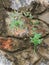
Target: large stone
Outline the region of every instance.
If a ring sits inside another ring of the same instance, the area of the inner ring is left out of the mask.
[[[37,28],[37,30],[35,30],[35,32],[42,34],[42,36],[44,36],[49,33],[49,29],[48,26],[44,22],[37,19],[35,20],[35,19],[32,20],[32,19],[22,16],[22,14],[21,15],[19,15],[18,14],[16,15],[15,13],[15,17],[17,17],[17,15],[18,15],[18,17],[21,16],[23,17],[21,18],[24,23],[23,24],[22,28],[19,27],[16,29],[17,26],[15,28],[14,27],[11,28],[10,26],[12,21],[11,20],[10,16],[8,18],[7,17],[5,21],[6,21],[6,25],[7,27],[6,28],[7,28],[7,36],[14,36],[14,37],[18,37],[18,38],[25,38],[25,37],[30,37],[30,36],[33,36],[33,33],[34,31],[33,31],[33,28]],[[7,12],[8,15],[10,15],[12,12]],[[39,22],[39,24],[36,24],[34,25],[35,22]],[[15,23],[13,22],[12,26]],[[20,21],[20,22],[22,22]],[[19,19],[19,18],[18,18]],[[23,28],[24,27],[24,28]]]
[[[43,20],[45,23],[49,25],[49,12],[45,12],[47,13],[43,13],[42,15],[39,15],[39,19]]]
[[[9,6],[13,9],[17,10],[21,7],[27,6],[33,1],[35,0],[11,0],[11,6]]]
[[[41,57],[37,54],[33,52],[35,51],[31,48],[29,48],[23,51],[21,51],[13,55],[17,58],[18,62],[18,64],[21,65],[34,65],[34,63],[38,61],[40,58]]]
[[[30,44],[28,40],[26,41],[20,40],[22,39],[18,40],[20,39],[10,38],[0,37],[0,49],[1,49],[5,51],[14,52],[22,50],[26,48],[30,47],[31,44]]]
[[[28,9],[29,10],[34,14],[37,14],[42,12],[45,11],[45,10],[48,6],[49,3],[48,0],[13,0],[15,1],[11,0],[11,4],[10,8],[17,10],[22,7],[27,7],[27,9],[24,9],[27,10]],[[24,8],[22,8],[22,9],[23,9]]]

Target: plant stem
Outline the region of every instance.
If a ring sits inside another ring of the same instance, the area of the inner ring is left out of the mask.
[[[36,45],[34,45],[34,54],[36,51]]]

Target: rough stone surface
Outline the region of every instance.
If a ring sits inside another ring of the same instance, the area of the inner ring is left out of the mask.
[[[17,59],[18,60],[18,64],[21,65],[30,65],[31,63],[31,65],[38,61],[40,58],[38,54],[34,53],[34,50],[31,48],[29,48],[25,50],[15,54],[14,55]]]
[[[15,28],[11,28],[10,25],[12,21],[11,20],[9,16],[7,19],[6,17],[6,21],[5,19],[6,23],[7,28],[6,26],[7,30],[7,36],[12,36],[20,38],[30,37],[29,36],[33,35],[33,34],[32,30],[33,32],[32,28],[36,27],[34,28],[37,28],[36,32],[39,33],[43,34],[41,35],[44,36],[49,33],[49,29],[47,25],[42,21],[41,22],[39,19],[40,24],[38,25],[36,25],[30,24],[35,22],[39,20],[37,19],[37,20],[34,19],[32,20],[28,18],[24,17],[22,17],[22,19],[24,23],[24,25],[22,25],[26,28],[25,29],[21,29],[24,27],[20,28],[20,26],[17,31],[15,26]],[[11,12],[8,12],[8,16],[10,13]],[[20,14],[19,16],[21,16]],[[13,33],[13,31],[14,31],[14,32]]]
[[[49,11],[47,12],[45,12],[47,8],[47,7],[49,4],[48,5],[48,0],[36,0],[36,2],[34,1],[32,0],[17,0],[17,3],[16,0],[10,0],[11,1],[13,2],[11,4],[9,1],[9,0],[0,0],[0,65],[49,65],[49,37],[47,37],[49,34],[49,17],[48,19],[49,15]],[[40,15],[39,16],[40,21],[39,19],[40,24],[38,25],[32,25],[33,22],[38,21],[38,19],[31,19],[28,17],[22,17],[22,20],[25,21],[26,25],[25,28],[27,25],[28,29],[26,28],[25,32],[24,30],[20,30],[20,28],[18,28],[19,30],[18,29],[15,35],[14,31],[16,30],[12,30],[12,34],[11,32],[11,28],[10,30],[9,24],[11,21],[9,16],[7,12],[6,10],[10,11],[8,10],[12,11],[11,10],[10,8],[10,3],[12,6],[11,8],[14,9],[12,8],[13,6],[15,10],[16,8],[17,9],[23,5],[24,6],[26,5],[24,4],[28,4],[29,6],[23,8],[23,7],[21,8],[20,8],[20,12],[22,12],[22,10],[25,12],[29,10],[32,14],[37,16],[38,14],[42,14]],[[37,32],[37,33],[41,33],[43,38],[45,38],[43,40],[44,42],[40,45],[37,47],[37,51],[35,53],[33,47],[30,42],[30,36],[33,36],[32,32]],[[35,31],[34,29],[34,31],[31,29],[35,27],[36,28],[38,29]],[[27,35],[24,37],[22,36]],[[33,1],[32,3],[30,2]],[[7,17],[7,14],[8,16],[9,17]],[[6,19],[8,18],[9,18],[10,19]],[[31,23],[29,22],[32,21]],[[34,4],[36,3],[36,5]],[[9,10],[7,9],[9,8]],[[20,33],[20,37],[19,35]],[[44,12],[46,13],[43,13]],[[17,35],[19,36],[16,36]],[[23,38],[20,38],[21,37]]]
[[[30,10],[32,15],[37,15],[42,14],[42,11],[43,13],[46,9],[47,8],[43,5],[40,5],[42,4],[36,1],[35,2],[31,2],[30,6]],[[36,5],[35,6],[35,4],[36,4]]]
[[[35,64],[36,65],[49,65],[49,60],[41,58],[43,59],[39,60],[40,61]]]
[[[14,63],[12,61],[8,60],[9,59],[5,57],[5,55],[6,53],[0,50],[0,65],[14,65]]]
[[[49,50],[43,47],[40,47],[38,51],[40,54],[42,56],[47,59],[49,59]]]
[[[46,8],[49,4],[49,0],[36,0],[36,1],[41,3],[41,4],[46,6]]]
[[[0,7],[1,5],[4,9],[4,7],[9,8],[10,6],[10,0],[0,0]]]
[[[28,10],[28,6],[30,10],[32,10],[32,13],[35,13],[36,12],[36,13],[40,13],[43,12],[46,9],[46,7],[48,7],[49,3],[48,0],[14,0],[15,1],[11,0],[11,7],[12,9],[18,10],[19,8],[24,7],[26,6]],[[34,12],[34,11],[36,11]],[[36,5],[35,5],[36,4]],[[31,5],[31,6],[30,5]],[[30,7],[29,6],[30,6]]]
[[[33,1],[35,0],[13,0],[15,1],[11,0],[11,7],[12,9],[16,9],[16,10],[21,7],[27,6],[28,5]]]
[[[6,26],[5,19],[7,16],[5,8],[4,9],[2,0],[0,0],[0,36],[3,35],[3,36],[6,35]],[[3,0],[5,1],[7,0]],[[2,27],[3,25],[3,29]],[[2,30],[2,31],[1,32],[1,30]],[[3,34],[2,35],[2,33],[3,33]]]
[[[30,43],[27,39],[27,41],[20,40],[18,39],[10,38],[0,37],[0,49],[7,51],[12,52],[20,50],[23,50],[25,48],[30,47],[31,44]]]
[[[49,36],[48,38],[44,39],[44,43],[49,46]]]
[[[22,7],[19,8],[18,11],[24,13],[22,12],[27,12],[28,11],[35,17],[34,15],[38,16],[38,15],[43,13],[43,11],[44,13],[47,8],[43,5],[41,5],[41,3],[36,2],[38,1],[32,1],[30,4],[30,5]],[[35,4],[36,4],[36,5],[35,6]]]
[[[43,14],[39,16],[39,19],[43,20],[44,22],[45,20],[45,24],[46,22],[49,26],[49,12],[45,12],[47,13],[43,13]]]

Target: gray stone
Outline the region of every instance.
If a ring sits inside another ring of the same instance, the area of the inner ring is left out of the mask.
[[[5,57],[5,53],[4,52],[0,50],[0,65],[13,65],[13,62],[9,60]]]
[[[21,7],[27,6],[28,5],[33,1],[35,0],[11,0],[11,8],[17,10]]]

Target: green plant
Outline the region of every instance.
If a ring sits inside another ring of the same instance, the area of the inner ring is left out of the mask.
[[[23,13],[26,17],[30,15],[30,12],[25,12]]]
[[[30,12],[24,12],[24,14],[27,18],[28,17],[32,19],[33,17]]]
[[[31,18],[32,20],[33,17],[30,13],[29,18]]]
[[[22,14],[15,11],[13,13],[12,11],[9,15],[10,18],[12,19],[16,17],[18,17],[20,19],[22,16]]]
[[[31,29],[34,31],[35,31],[38,29],[36,28]]]
[[[11,13],[9,16],[11,20],[10,27],[12,28],[16,27],[17,28],[18,27],[23,28],[22,25],[23,27],[24,23],[21,19],[21,15],[17,12],[13,12],[15,13]]]
[[[22,28],[23,24],[24,25],[23,21],[19,20],[16,20],[14,18],[10,25],[11,28],[17,27],[15,28],[19,27]]]
[[[34,37],[30,37],[30,42],[34,44],[34,50],[36,50],[36,47],[40,44],[41,44],[43,39],[39,39],[41,38],[41,34],[35,33],[34,32]]]
[[[19,20],[13,19],[11,22],[10,27],[12,28],[16,27],[16,28],[20,27],[22,29],[24,26],[24,22],[18,19]]]

